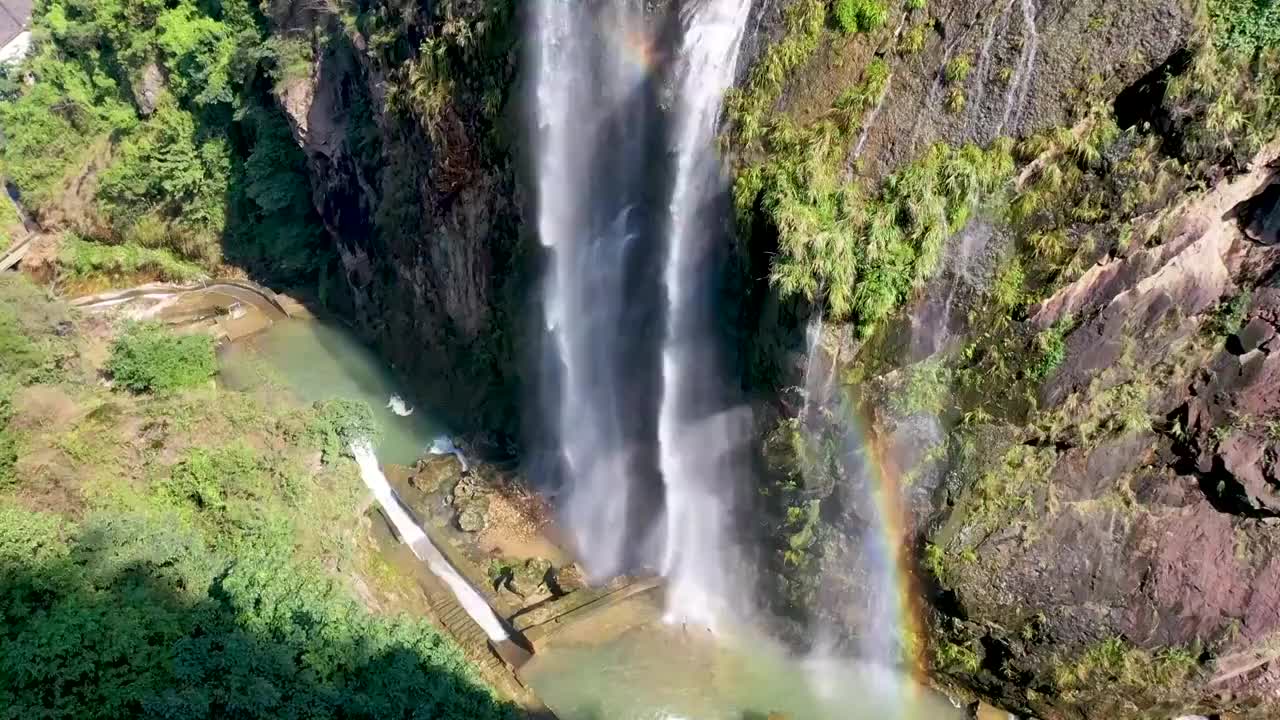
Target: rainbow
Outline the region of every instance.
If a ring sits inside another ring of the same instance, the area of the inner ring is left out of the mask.
[[[833,417],[827,421],[841,442],[842,458],[859,458],[856,467],[847,467],[849,462],[841,463],[844,473],[859,473],[865,481],[862,500],[866,500],[874,510],[865,534],[867,569],[876,581],[876,589],[884,593],[880,607],[882,615],[873,625],[871,657],[888,665],[904,664],[909,670],[909,677],[897,683],[901,707],[910,708],[920,702],[927,668],[924,660],[922,592],[914,571],[904,518],[902,473],[891,458],[881,438],[866,430],[867,425],[856,409],[856,405],[843,389],[832,403]]]

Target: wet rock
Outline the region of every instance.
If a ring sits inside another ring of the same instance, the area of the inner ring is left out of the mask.
[[[482,499],[468,504],[459,511],[457,517],[457,524],[460,530],[467,532],[481,532],[487,525],[487,517],[488,505],[487,500]]]
[[[410,479],[410,484],[417,489],[426,493],[443,493],[447,495],[452,493],[462,476],[460,467],[452,456],[427,456],[419,461],[415,469],[415,473]]]
[[[550,595],[548,584],[550,580],[552,568],[552,563],[548,560],[540,558],[532,558],[513,569],[513,573],[508,582],[508,588],[513,592],[526,600],[535,596],[544,595]]]

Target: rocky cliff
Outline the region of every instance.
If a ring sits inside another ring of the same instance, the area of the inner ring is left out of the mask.
[[[279,101],[309,162],[314,203],[341,257],[324,287],[328,297],[445,416],[460,428],[508,433],[519,426],[514,404],[518,387],[517,340],[529,318],[519,310],[530,296],[532,269],[522,248],[521,212],[511,148],[518,21],[513,3],[450,2],[428,4],[370,4],[351,9],[294,4],[273,18],[277,33],[310,38],[314,48],[311,73],[278,88]]]
[[[822,625],[856,638],[863,548],[857,541],[877,511],[855,493],[872,465],[897,482],[915,576],[928,598],[926,656],[941,681],[1041,717],[1122,717],[1191,710],[1269,712],[1277,656],[1272,523],[1280,513],[1272,360],[1280,300],[1274,281],[1275,55],[1247,8],[1230,2],[994,0],[872,1],[760,0],[753,9],[738,87],[726,105],[725,141],[739,214],[737,270],[726,320],[739,330],[744,385],[754,394],[769,478],[761,490],[762,542],[772,549],[764,588],[791,628]],[[310,38],[315,51],[310,74],[277,90],[308,160],[315,204],[339,250],[330,296],[409,378],[461,427],[515,433],[536,272],[527,201],[515,156],[519,16],[515,4],[458,0],[427,5],[370,4],[344,10],[299,5],[272,16],[278,33]]]
[[[1274,296],[1275,107],[1267,100],[1275,55],[1264,42],[1241,42],[1240,18],[1218,4],[1013,2],[913,4],[844,26],[826,3],[792,3],[730,112],[742,236],[753,283],[743,321],[759,323],[745,346],[757,386],[783,390],[762,393],[762,436],[771,477],[760,509],[770,520],[761,540],[775,547],[771,591],[782,613],[799,625],[841,628],[854,641],[866,628],[868,548],[861,541],[883,511],[864,489],[886,482],[897,488],[915,577],[927,596],[927,662],[939,678],[1021,713],[1044,717],[1165,717],[1193,711],[1269,717],[1275,710],[1272,555],[1276,480],[1269,363]]]

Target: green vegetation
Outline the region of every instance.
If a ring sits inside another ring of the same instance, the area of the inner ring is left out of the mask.
[[[107,370],[118,385],[136,392],[169,393],[207,382],[217,372],[212,338],[203,334],[179,335],[156,323],[135,323],[127,326],[113,346]]]
[[[19,276],[0,276],[0,567],[0,705],[14,717],[73,718],[170,717],[194,718],[411,717],[421,713],[444,720],[513,719],[515,710],[482,685],[458,648],[421,619],[375,615],[355,600],[352,583],[379,594],[378,578],[362,573],[371,550],[355,512],[362,491],[352,463],[340,460],[317,469],[307,428],[362,412],[297,407],[276,394],[250,395],[205,387],[157,395],[111,392],[99,386],[88,363],[90,337],[81,335],[75,318]],[[134,326],[125,333],[173,347],[149,328]],[[45,403],[12,402],[15,392],[46,398]],[[55,400],[71,410],[50,413],[41,407]]]
[[[1035,339],[1035,345],[1039,356],[1029,369],[1029,375],[1034,382],[1041,382],[1063,363],[1066,357],[1066,345],[1065,338],[1074,327],[1073,318],[1067,317],[1058,321],[1050,328],[1039,333]]]
[[[353,442],[366,441],[375,444],[380,435],[372,410],[367,403],[341,399],[316,402],[313,408],[315,417],[307,430],[321,449],[324,462],[330,464],[337,462],[339,458],[350,454],[349,448]]]
[[[994,197],[1013,172],[1008,143],[998,143],[988,151],[971,145],[959,149],[935,144],[919,160],[886,179],[877,195],[867,196],[856,185],[841,183],[839,171],[842,146],[833,140],[836,131],[803,133],[781,126],[771,135],[768,147],[773,153],[768,161],[740,174],[736,188],[740,207],[759,205],[779,231],[780,250],[772,268],[772,279],[784,296],[801,296],[811,301],[825,300],[833,319],[853,319],[864,336],[901,304],[912,290],[936,271],[946,239],[966,223],[974,207]]]
[[[827,16],[826,0],[801,0],[788,6],[784,15],[785,31],[781,40],[769,46],[753,68],[744,89],[734,89],[726,95],[725,104],[728,116],[733,128],[735,145],[746,151],[763,138],[768,128],[768,117],[781,94],[787,80],[798,67],[809,59],[818,46]]]
[[[1136,647],[1119,637],[1113,637],[1086,648],[1074,662],[1059,665],[1054,674],[1054,683],[1069,702],[1080,694],[1081,690],[1089,686],[1105,688],[1119,695],[1137,692],[1140,696],[1125,698],[1130,702],[1144,701],[1148,703],[1171,700],[1200,669],[1199,652],[1193,648],[1172,647],[1153,652]]]
[[[932,359],[907,367],[905,387],[893,394],[890,403],[897,411],[905,413],[923,413],[937,415],[943,411],[951,395],[949,370],[938,360]]]
[[[286,283],[311,277],[328,258],[311,205],[304,159],[270,93],[273,79],[296,76],[311,43],[267,38],[266,19],[255,5],[236,0],[207,6],[190,0],[158,5],[141,0],[63,1],[38,4],[33,22],[40,41],[19,72],[36,82],[12,86],[0,100],[0,128],[7,140],[0,152],[0,169],[21,190],[24,203],[50,226],[74,230],[86,241],[133,245],[212,269],[227,259]],[[143,262],[138,273],[158,269],[156,262]],[[78,272],[93,272],[94,266],[80,262]]]
[[[950,60],[944,68],[944,78],[947,84],[955,85],[963,83],[968,77],[972,70],[972,62],[969,56],[965,55],[960,55]]]
[[[1219,303],[1212,312],[1204,327],[1205,331],[1211,336],[1225,338],[1236,334],[1241,328],[1253,294],[1247,289],[1235,294]]]
[[[1216,34],[1215,43],[1224,49],[1247,52],[1251,52],[1259,49],[1280,46],[1280,5],[1266,0],[1208,0],[1207,7]]]
[[[879,29],[885,24],[888,14],[888,8],[882,0],[835,0],[834,11],[837,24],[844,33],[869,32]]]
[[[74,235],[64,237],[58,259],[59,266],[68,278],[75,280],[102,278],[117,282],[127,282],[138,277],[150,277],[169,282],[187,282],[205,277],[207,273],[198,265],[178,259],[171,251],[161,248],[149,248],[133,244],[105,245],[84,240]]]
[[[975,675],[981,668],[981,662],[978,654],[969,647],[943,639],[937,643],[934,649],[934,659],[938,667],[945,670],[959,671]]]
[[[904,55],[912,55],[917,54],[923,51],[926,41],[927,27],[923,24],[915,24],[905,31],[900,38],[897,47],[898,52]]]

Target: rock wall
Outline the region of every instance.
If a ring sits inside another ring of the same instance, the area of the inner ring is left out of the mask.
[[[339,17],[304,5],[277,20],[279,34],[313,37],[314,55],[310,75],[284,83],[276,90],[311,167],[313,197],[341,259],[323,290],[331,304],[390,360],[422,398],[459,429],[514,433],[518,426],[519,337],[528,318],[521,312],[532,274],[521,243],[521,208],[511,152],[518,19],[512,3],[452,2],[427,6],[379,4],[364,7],[353,17]]]

